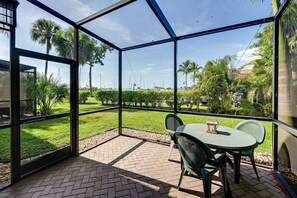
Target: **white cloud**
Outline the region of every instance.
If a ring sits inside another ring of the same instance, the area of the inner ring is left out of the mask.
[[[258,51],[258,48],[250,48],[252,49],[243,50],[239,51],[236,55],[236,58],[241,61],[245,62],[249,62],[258,58],[260,57],[254,54]]]

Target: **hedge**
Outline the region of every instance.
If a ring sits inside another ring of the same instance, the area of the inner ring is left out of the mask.
[[[122,101],[124,106],[137,106],[151,108],[162,108],[166,104],[169,108],[173,108],[174,102],[174,92],[169,90],[165,91],[151,90],[141,90],[137,91],[122,91]],[[192,91],[178,91],[177,95],[178,101],[177,100],[178,105],[178,109],[181,109],[181,106],[186,106],[189,111],[195,106],[199,108],[200,101],[200,97],[198,92]],[[112,105],[116,105],[118,100],[118,91],[110,90],[98,90],[95,94],[95,98],[99,101],[104,105],[110,104]]]

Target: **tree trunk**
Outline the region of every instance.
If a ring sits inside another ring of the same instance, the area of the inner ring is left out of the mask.
[[[194,72],[193,80],[194,86],[195,84],[196,72]]]
[[[187,90],[187,73],[186,76],[186,85],[185,90]]]
[[[91,62],[90,64],[89,67],[90,65],[89,72],[89,85],[90,93],[90,97],[94,97],[93,96],[92,92],[93,94],[92,87],[92,69],[93,65]]]
[[[46,59],[45,64],[45,70],[44,74],[47,78],[48,66],[48,62]],[[48,56],[50,49],[50,45],[49,41],[47,41],[46,48],[46,53]]]

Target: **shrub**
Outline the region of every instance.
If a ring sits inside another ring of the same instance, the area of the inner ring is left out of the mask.
[[[111,103],[111,105],[115,105],[118,104],[118,91],[114,90],[99,90],[95,92],[95,99],[101,102],[103,106],[104,105],[108,105],[106,104]]]
[[[58,104],[56,103],[61,103],[68,97],[69,93],[69,88],[67,84],[61,84],[59,80],[55,78],[51,75],[48,77],[43,75],[37,74],[36,78],[35,80],[33,76],[28,76],[24,81],[24,85],[26,88],[28,92],[29,97],[32,98],[36,99],[36,103],[39,111],[41,115],[50,115],[53,105]]]
[[[84,104],[85,104],[88,99],[89,95],[90,97],[90,92],[88,91],[80,91],[79,94],[79,103]]]

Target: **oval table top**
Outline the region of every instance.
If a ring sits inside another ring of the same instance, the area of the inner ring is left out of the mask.
[[[219,126],[217,130],[218,130],[218,134],[214,134],[208,133],[206,132],[207,128],[207,124],[185,124],[187,125],[182,125],[178,127],[176,131],[179,132],[184,132],[191,135],[195,137],[206,144],[210,147],[216,149],[218,149],[228,151],[236,151],[252,149],[256,147],[257,145],[256,139],[252,136],[242,131],[236,129],[223,126]]]

